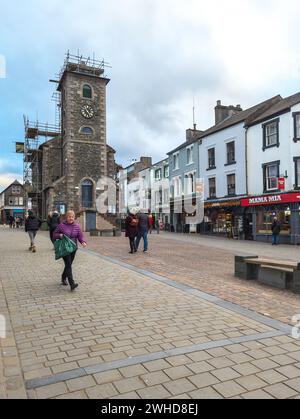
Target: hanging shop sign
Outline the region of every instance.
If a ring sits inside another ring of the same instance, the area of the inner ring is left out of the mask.
[[[280,204],[289,203],[295,203],[300,202],[300,193],[291,193],[289,194],[277,194],[273,195],[261,196],[244,199],[241,200],[241,205],[242,207],[246,207],[255,206]]]
[[[279,178],[278,179],[278,189],[283,190],[284,192],[285,188],[285,178],[283,177]]]
[[[25,144],[22,142],[16,142],[16,153],[20,154],[24,154],[24,150]]]

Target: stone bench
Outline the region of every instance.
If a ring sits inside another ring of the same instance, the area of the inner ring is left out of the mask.
[[[257,256],[235,256],[235,276],[247,280],[258,280],[258,282],[281,289],[290,289],[295,293],[300,294],[300,263],[291,261],[275,260],[273,259],[261,258]]]

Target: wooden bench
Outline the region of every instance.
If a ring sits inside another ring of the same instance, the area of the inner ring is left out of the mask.
[[[281,289],[290,289],[295,293],[300,294],[300,263],[292,261],[268,259],[266,258],[261,258],[257,256],[235,256],[235,276],[241,278],[248,280],[258,280],[258,282]]]

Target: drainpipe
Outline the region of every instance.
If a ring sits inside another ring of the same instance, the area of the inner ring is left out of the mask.
[[[246,182],[246,195],[248,196],[249,187],[248,186],[248,128],[249,127],[245,126],[245,164]]]

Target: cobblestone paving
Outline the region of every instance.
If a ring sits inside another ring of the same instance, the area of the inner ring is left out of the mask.
[[[38,252],[34,254],[28,252],[26,235],[22,232],[1,230],[0,313],[6,315],[8,322],[8,338],[0,340],[2,352],[1,356],[0,397],[57,398],[226,398],[294,398],[300,395],[300,342],[259,322],[222,308],[140,274],[116,265],[85,252],[78,252],[74,267],[75,277],[81,287],[72,294],[68,288],[60,285],[61,262],[56,262],[48,239],[41,234],[38,238]],[[152,268],[145,261],[143,268]]]
[[[281,259],[300,260],[300,250],[298,246],[283,245],[275,248],[266,243],[245,242],[206,237],[164,234],[159,235],[155,234],[149,235],[150,243],[150,250],[148,254],[128,255],[128,239],[102,238],[89,238],[89,247],[103,254],[155,273],[226,300],[240,305],[256,312],[290,324],[293,316],[300,313],[300,296],[285,290],[277,290],[253,281],[245,281],[234,277],[234,255],[257,255]]]

